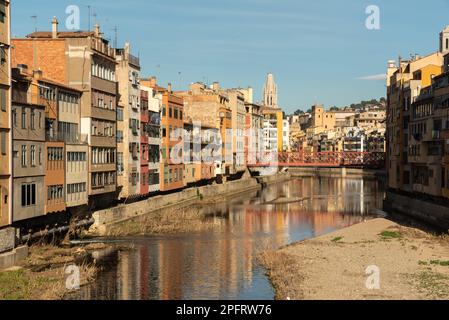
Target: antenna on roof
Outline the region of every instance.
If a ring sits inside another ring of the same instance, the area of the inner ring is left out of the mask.
[[[38,16],[37,15],[33,15],[29,17],[34,20],[35,32],[37,32],[37,20]]]
[[[118,27],[116,24],[112,30],[113,32],[114,30],[114,48],[117,48],[118,44]]]
[[[89,5],[87,5],[88,11],[88,31],[91,31],[91,6]]]

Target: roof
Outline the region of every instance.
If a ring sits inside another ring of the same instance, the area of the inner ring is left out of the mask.
[[[60,87],[73,92],[83,93],[82,91],[75,88],[67,85],[44,77],[39,77],[41,78],[36,78],[34,79],[40,82],[43,82],[56,86]],[[19,78],[28,81],[32,81],[33,79],[33,74],[28,71],[22,70],[18,68],[12,68],[13,72],[12,77],[13,79],[17,79]],[[14,73],[15,69],[17,73]]]
[[[92,31],[73,31],[69,32],[58,32],[58,38],[83,38],[95,35],[96,34]],[[37,31],[39,32],[34,32],[26,36],[28,38],[45,38],[52,39],[52,32],[48,31]]]

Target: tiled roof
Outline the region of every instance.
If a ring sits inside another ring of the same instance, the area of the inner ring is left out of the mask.
[[[83,38],[95,35],[93,31],[77,31],[75,32],[58,32],[58,38]],[[27,38],[52,38],[52,32],[44,31],[38,31],[27,35]]]

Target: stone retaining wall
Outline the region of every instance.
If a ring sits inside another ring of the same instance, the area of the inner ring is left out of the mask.
[[[181,207],[201,202],[201,200],[210,200],[229,196],[247,191],[260,189],[260,186],[255,179],[246,179],[233,181],[222,184],[217,184],[194,188],[186,189],[182,191],[170,194],[152,197],[146,200],[134,203],[122,205],[112,208],[99,211],[92,213],[95,220],[93,227],[93,231],[101,229],[102,226],[109,224],[120,222],[158,211],[167,207]]]
[[[449,230],[449,207],[427,201],[398,194],[392,191],[388,191],[384,203],[384,211],[389,211],[395,213],[397,213],[414,218],[430,224],[438,228]]]

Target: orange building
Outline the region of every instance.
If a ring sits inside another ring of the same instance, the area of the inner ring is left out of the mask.
[[[45,146],[46,153],[44,185],[45,203],[45,214],[63,212],[66,210],[65,192],[65,143],[63,142],[46,141]]]
[[[170,83],[167,88],[158,86],[154,77],[149,80],[141,80],[142,85],[153,88],[156,94],[162,94],[161,128],[162,136],[160,167],[161,177],[160,175],[161,186],[160,191],[167,192],[177,190],[184,188],[183,173],[184,169],[182,149],[182,136],[184,124],[183,113],[184,102],[183,98],[173,93]]]

